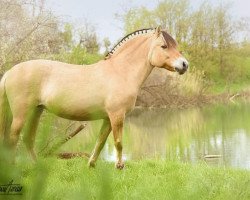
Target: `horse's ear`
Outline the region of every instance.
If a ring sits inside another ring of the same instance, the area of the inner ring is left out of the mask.
[[[162,29],[161,25],[160,27],[159,25],[156,29],[155,33],[157,37],[159,37],[161,33]]]

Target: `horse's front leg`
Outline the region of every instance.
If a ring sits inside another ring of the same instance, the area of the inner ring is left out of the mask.
[[[108,119],[104,119],[101,129],[99,133],[99,137],[96,143],[95,147],[91,156],[89,159],[88,164],[89,167],[95,167],[95,163],[103,147],[104,146],[108,136],[111,131],[111,127],[110,120]]]
[[[111,123],[114,139],[114,144],[116,149],[117,155],[117,160],[115,165],[117,169],[122,169],[124,168],[124,164],[122,158],[122,134],[124,121],[125,115],[125,113],[124,113],[118,112],[120,113],[113,113],[109,115]]]

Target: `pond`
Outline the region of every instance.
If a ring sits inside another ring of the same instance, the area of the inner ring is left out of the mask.
[[[246,169],[250,169],[250,105],[237,103],[236,104],[220,105],[206,106],[208,107],[175,110],[161,109],[136,109],[127,117],[124,132],[124,159],[129,160],[149,159],[156,158],[170,160],[179,160],[183,162],[196,163],[202,160],[212,165],[227,166]],[[115,151],[111,136],[102,153],[102,157],[107,160],[115,161]]]

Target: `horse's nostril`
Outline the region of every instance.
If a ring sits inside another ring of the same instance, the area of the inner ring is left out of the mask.
[[[184,61],[183,62],[183,68],[186,69],[188,68],[188,64]]]

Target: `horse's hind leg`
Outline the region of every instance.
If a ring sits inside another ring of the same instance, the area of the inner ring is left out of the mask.
[[[15,159],[16,148],[20,133],[24,125],[25,121],[25,116],[19,115],[18,116],[14,115],[13,114],[13,119],[11,124],[10,133],[8,141],[8,145],[10,148],[12,152],[10,153],[13,153],[13,162]]]
[[[36,155],[34,149],[34,145],[36,133],[39,122],[40,117],[43,111],[43,108],[37,107],[32,111],[30,112],[27,121],[27,126],[24,134],[24,138],[23,139],[27,149],[31,157],[35,162],[36,160]]]
[[[88,163],[89,167],[94,167],[95,165],[95,163],[105,143],[109,134],[110,134],[111,130],[111,126],[110,121],[109,119],[105,119],[103,122],[101,129],[99,133],[99,137],[96,143],[95,147],[91,156],[89,159]]]

